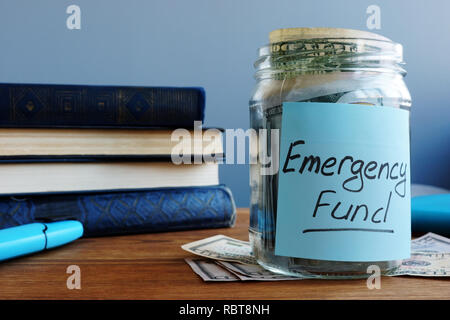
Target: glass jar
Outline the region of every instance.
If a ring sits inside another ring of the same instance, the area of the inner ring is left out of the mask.
[[[368,106],[401,108],[409,111],[411,104],[411,98],[403,79],[406,73],[402,66],[402,46],[382,36],[368,32],[345,29],[313,28],[277,29],[270,34],[270,44],[260,48],[258,58],[255,63],[257,83],[250,101],[250,126],[257,131],[261,129],[281,129],[283,107],[282,102],[316,102],[361,104],[361,108]],[[255,257],[262,266],[272,271],[288,275],[309,278],[363,278],[368,276],[367,267],[374,264],[380,267],[383,275],[399,267],[400,261],[356,262],[306,259],[275,255],[275,247],[278,183],[278,173],[268,174],[261,174],[263,166],[259,160],[250,166],[251,205],[249,235]],[[280,150],[272,145],[281,141],[268,138],[259,143],[259,148],[266,148],[265,152],[270,154],[270,150]],[[272,154],[273,160],[280,154]]]

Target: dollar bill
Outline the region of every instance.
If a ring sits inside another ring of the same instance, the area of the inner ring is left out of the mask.
[[[222,281],[255,280],[265,281],[288,280],[299,280],[299,278],[285,276],[273,273],[265,269],[258,264],[252,253],[249,242],[238,240],[222,235],[219,235],[186,244],[182,246],[184,250],[209,259],[186,259],[186,261],[196,273],[200,275],[205,281]],[[450,239],[431,233],[425,235],[412,241],[412,253],[410,259],[403,260],[401,266],[387,275],[391,276],[403,276],[446,277],[450,276]]]
[[[217,235],[212,237],[211,237],[183,245],[181,248],[194,254],[208,258],[218,260],[237,262],[247,264],[257,264],[256,260],[253,255],[249,242],[238,240],[222,235]]]
[[[401,266],[397,269],[389,274],[387,275],[392,276],[408,275],[413,276],[436,277],[446,277],[450,276],[450,253],[413,253],[410,259],[403,260]]]
[[[426,253],[450,253],[450,239],[430,232],[416,239],[412,240],[411,245],[411,249],[413,253],[423,252]]]
[[[293,277],[277,274],[265,269],[259,265],[242,264],[237,262],[217,261],[215,262],[219,265],[222,266],[236,276],[241,280],[246,281],[250,280],[253,281],[268,281],[291,280],[301,280],[297,277]]]
[[[218,265],[212,260],[203,258],[186,258],[185,260],[195,273],[199,275],[204,281],[239,281],[240,279],[235,275],[233,273]]]

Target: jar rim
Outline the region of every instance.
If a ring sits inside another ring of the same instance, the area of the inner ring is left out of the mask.
[[[257,78],[278,74],[286,74],[293,75],[304,72],[329,71],[337,70],[344,71],[368,70],[372,71],[401,73],[404,77],[406,73],[403,67],[403,46],[387,38],[374,33],[350,29],[326,28],[289,28],[273,30],[270,34],[270,43],[259,48],[258,57],[254,65]]]

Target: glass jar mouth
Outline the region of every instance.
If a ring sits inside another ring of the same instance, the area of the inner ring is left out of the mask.
[[[259,48],[258,53],[258,58],[254,64],[256,70],[255,77],[260,78],[268,77],[276,75],[292,75],[300,73],[344,71],[365,71],[398,73],[403,76],[407,74],[403,67],[403,49],[401,44],[393,42],[386,38],[377,39],[361,38],[307,38],[302,39],[273,42]]]

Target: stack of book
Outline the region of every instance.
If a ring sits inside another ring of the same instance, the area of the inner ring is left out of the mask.
[[[236,212],[232,194],[226,186],[219,184],[217,161],[205,161],[204,149],[216,159],[223,154],[221,130],[207,130],[213,132],[213,139],[203,139],[203,130],[199,135],[193,121],[204,121],[205,95],[201,88],[90,86],[55,85],[0,84],[0,229],[41,220],[55,220],[76,219],[83,223],[86,236],[91,236],[233,226]],[[174,139],[172,133],[175,128],[184,128],[182,132],[190,138],[183,142],[183,164],[174,164],[171,156],[175,147],[179,147],[182,139]]]

